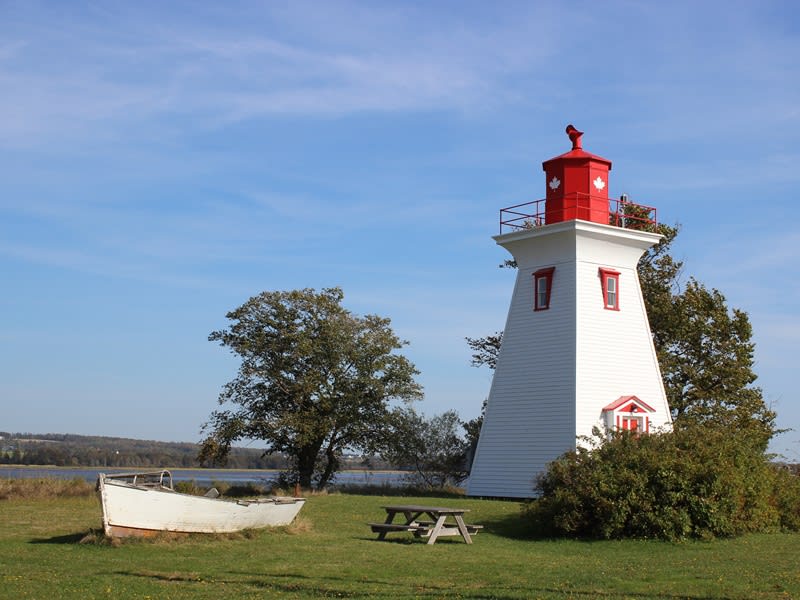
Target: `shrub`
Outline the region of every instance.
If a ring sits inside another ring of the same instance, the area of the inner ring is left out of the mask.
[[[795,531],[800,531],[800,473],[795,469],[777,465],[773,465],[773,471],[776,507],[780,515],[781,525],[784,530]]]
[[[174,482],[173,489],[177,492],[185,494],[201,496],[207,492],[206,488],[201,488],[194,479],[191,480]]]
[[[66,479],[52,478],[38,478],[34,479],[20,478],[0,479],[0,500],[19,499],[41,499],[65,497],[91,496],[95,490],[94,485],[81,478]]]
[[[562,535],[601,539],[636,537],[674,540],[684,538],[706,538],[785,528],[797,530],[800,523],[800,487],[796,477],[779,471],[769,463],[758,442],[738,433],[709,425],[696,425],[679,431],[638,436],[625,432],[613,433],[605,441],[598,436],[593,449],[579,448],[561,456],[538,478],[536,488],[541,497],[525,505],[525,513],[542,535]]]
[[[220,493],[220,494],[226,497],[236,498],[261,496],[267,494],[264,488],[248,481],[247,483],[235,485],[227,485],[223,486],[218,483],[214,483]]]

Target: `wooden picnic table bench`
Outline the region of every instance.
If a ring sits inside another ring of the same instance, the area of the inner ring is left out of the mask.
[[[369,523],[373,532],[378,533],[378,539],[383,540],[389,532],[411,532],[417,537],[426,537],[428,545],[434,544],[438,537],[460,535],[468,545],[472,543],[471,535],[478,533],[484,526],[478,525],[469,525],[464,523],[463,515],[470,510],[457,508],[416,505],[392,505],[383,507],[387,514],[386,519],[383,523]],[[402,513],[406,522],[394,522],[395,516]],[[424,514],[431,520],[419,520]],[[448,518],[452,518],[454,523],[448,522]]]

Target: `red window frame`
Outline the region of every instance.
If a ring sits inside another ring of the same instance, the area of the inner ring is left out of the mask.
[[[603,304],[605,309],[619,311],[620,307],[619,297],[620,293],[619,288],[619,278],[620,272],[610,269],[601,267],[599,270],[603,297]],[[609,286],[609,281],[613,281],[613,285]],[[609,289],[613,287],[613,291]]]
[[[533,286],[534,298],[534,311],[540,311],[549,309],[550,305],[553,275],[556,267],[548,267],[540,269],[533,273],[534,287]],[[544,290],[540,291],[540,284],[544,284]]]

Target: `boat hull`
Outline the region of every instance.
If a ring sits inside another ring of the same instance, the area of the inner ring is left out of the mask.
[[[103,511],[103,524],[106,535],[110,537],[145,536],[154,535],[160,532],[189,533],[227,533],[250,529],[290,525],[306,501],[302,498],[265,498],[233,501],[178,493],[164,488],[147,488],[108,478],[102,474],[98,477],[98,490]]]

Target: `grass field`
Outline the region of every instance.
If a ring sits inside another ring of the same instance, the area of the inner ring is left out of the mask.
[[[0,598],[53,600],[63,598],[217,598],[465,598],[469,599],[542,598],[721,599],[800,598],[800,534],[752,535],[737,539],[674,544],[652,541],[590,542],[566,540],[533,542],[526,538],[517,503],[457,498],[402,498],[403,503],[415,502],[469,508],[468,522],[486,525],[470,547],[458,538],[443,538],[431,547],[407,534],[395,534],[394,541],[378,542],[365,523],[383,519],[382,504],[398,503],[398,498],[348,494],[310,496],[298,524],[290,528],[228,537],[190,537],[109,544],[90,534],[100,528],[100,507],[95,497],[13,498],[0,501]]]

